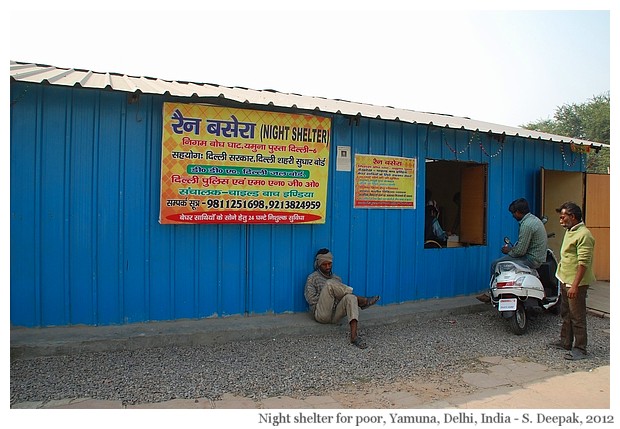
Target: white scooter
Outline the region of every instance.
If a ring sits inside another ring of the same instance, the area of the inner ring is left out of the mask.
[[[555,276],[557,265],[557,260],[552,250],[547,248],[546,261],[537,270],[511,261],[498,262],[495,272],[490,281],[490,292],[491,302],[504,319],[509,319],[511,330],[517,335],[521,335],[526,332],[528,324],[528,311],[538,308],[551,311],[555,314],[559,313],[561,297],[559,282]],[[506,236],[503,241],[511,247],[510,239]],[[552,237],[554,233],[547,235]],[[544,224],[546,219],[542,218]]]

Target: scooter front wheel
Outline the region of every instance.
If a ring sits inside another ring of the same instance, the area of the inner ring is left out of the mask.
[[[510,325],[513,333],[517,335],[521,335],[525,333],[527,329],[528,320],[524,304],[522,302],[518,302],[517,307],[513,315],[510,320]]]

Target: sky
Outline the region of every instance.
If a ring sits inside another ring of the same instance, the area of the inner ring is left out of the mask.
[[[610,90],[610,10],[544,10],[556,5],[572,8],[581,2],[562,1],[518,2],[531,10],[492,10],[483,8],[489,1],[434,2],[434,9],[415,6],[423,2],[348,2],[282,2],[277,0],[212,2],[180,2],[178,9],[154,5],[147,10],[131,7],[132,3],[109,0],[110,10],[85,9],[80,2],[70,9],[61,7],[75,2],[43,3],[29,10],[10,10],[10,60],[95,71],[279,91],[459,116],[510,126],[518,126],[541,119],[550,119],[559,106],[582,102]],[[594,2],[587,5],[608,5],[610,1]]]

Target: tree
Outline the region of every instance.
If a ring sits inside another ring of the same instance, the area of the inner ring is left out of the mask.
[[[553,119],[543,119],[520,126],[527,129],[581,139],[610,145],[610,93],[608,92],[595,96],[582,104],[566,104],[556,109]],[[591,150],[587,155],[587,172],[608,174],[610,165],[610,153],[609,148],[603,148],[598,152]]]

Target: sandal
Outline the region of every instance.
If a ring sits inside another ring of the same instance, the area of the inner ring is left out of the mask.
[[[367,348],[367,344],[366,343],[362,338],[358,336],[355,340],[351,341],[351,344],[361,349],[365,349]]]
[[[380,298],[380,296],[379,295],[375,295],[377,296],[366,297],[366,304],[360,307],[363,310],[368,308],[376,303]]]
[[[585,353],[578,349],[573,349],[573,350],[566,353],[564,357],[566,360],[570,360],[572,361],[585,359],[588,357]]]

